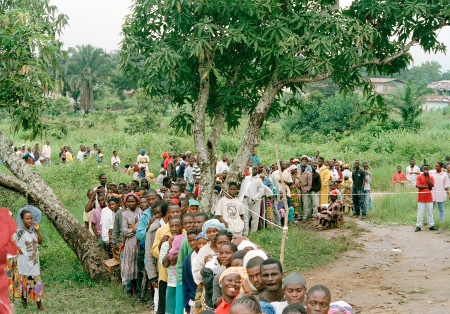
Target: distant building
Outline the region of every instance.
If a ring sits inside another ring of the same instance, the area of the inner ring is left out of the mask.
[[[374,87],[375,92],[383,95],[390,94],[394,92],[398,89],[402,88],[405,86],[405,82],[399,79],[393,78],[370,78],[370,80]]]
[[[429,111],[435,109],[442,109],[450,106],[450,96],[440,96],[432,95],[430,96],[425,96],[426,98],[426,102],[422,105],[422,109],[425,111]]]
[[[428,87],[434,90],[436,95],[450,95],[450,80],[443,80],[441,81],[433,82],[429,84],[428,83]]]

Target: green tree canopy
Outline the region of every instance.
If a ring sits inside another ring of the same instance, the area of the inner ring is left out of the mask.
[[[67,16],[58,13],[57,8],[49,4],[48,0],[7,0],[0,3],[0,108],[4,108],[13,119],[13,128],[15,132],[21,129],[32,130],[31,135],[35,136],[42,127],[41,118],[46,108],[45,96],[56,87],[51,72],[56,66],[56,58],[61,52],[61,43],[55,39],[67,23]]]
[[[97,84],[106,83],[108,78],[111,73],[113,66],[110,61],[109,56],[100,48],[96,48],[90,45],[83,45],[68,49],[68,57],[66,63],[66,79],[72,91],[80,91],[80,106],[87,113],[94,108],[94,88]]]

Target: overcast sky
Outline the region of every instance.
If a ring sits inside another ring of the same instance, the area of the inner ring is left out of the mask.
[[[65,13],[69,18],[69,25],[65,28],[62,40],[66,48],[84,44],[88,44],[105,49],[107,51],[118,50],[121,37],[121,28],[126,14],[130,13],[131,0],[51,0],[52,4],[56,5],[61,13]],[[448,52],[448,56],[441,54],[429,54],[425,53],[418,47],[413,47],[411,50],[414,60],[413,65],[417,66],[427,61],[435,60],[439,62],[442,66],[443,71],[450,70],[450,27],[446,27],[439,35],[438,39],[446,44]],[[345,5],[352,1],[350,0],[340,0]]]

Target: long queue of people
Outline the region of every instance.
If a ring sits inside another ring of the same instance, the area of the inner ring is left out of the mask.
[[[306,280],[301,274],[295,273],[290,274],[283,279],[284,274],[282,266],[278,260],[270,257],[265,250],[245,237],[234,232],[218,219],[212,218],[206,213],[198,212],[198,204],[194,197],[188,197],[188,206],[185,214],[175,199],[164,201],[157,190],[151,189],[140,195],[132,191],[123,196],[123,208],[119,207],[121,202],[117,197],[110,195],[106,204],[103,194],[97,194],[98,208],[102,208],[100,216],[103,222],[106,211],[115,212],[112,227],[109,231],[106,245],[120,252],[121,260],[121,274],[125,292],[137,301],[147,298],[155,313],[199,313],[203,311],[213,311],[220,314],[233,312],[233,307],[250,306],[255,313],[287,313],[291,312],[308,313],[333,313],[333,309],[344,306],[342,301],[332,304],[330,290],[323,286],[315,286],[307,290]],[[345,308],[351,312],[351,307],[344,303]],[[229,187],[235,187],[233,182]],[[92,223],[95,224],[94,214]]]

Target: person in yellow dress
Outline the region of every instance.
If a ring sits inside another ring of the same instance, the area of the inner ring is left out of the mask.
[[[319,200],[319,205],[328,204],[329,184],[332,179],[332,173],[330,169],[329,168],[329,164],[328,162],[324,163],[324,158],[319,156],[318,161],[319,174],[321,178],[321,186]]]

